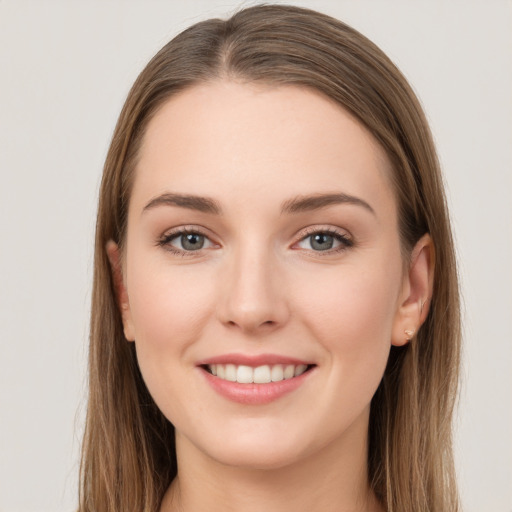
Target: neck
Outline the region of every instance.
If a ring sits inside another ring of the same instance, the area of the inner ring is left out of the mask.
[[[379,512],[383,510],[368,485],[367,470],[367,438],[366,429],[361,429],[359,425],[353,425],[344,435],[313,454],[279,468],[261,469],[228,466],[212,459],[197,449],[185,438],[178,433],[176,439],[178,462],[178,475],[169,488],[162,503],[161,512],[190,512],[200,510],[215,512],[241,511],[250,512],[283,512],[291,510],[295,512]]]

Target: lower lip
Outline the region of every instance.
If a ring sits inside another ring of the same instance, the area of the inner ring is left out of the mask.
[[[302,385],[312,372],[311,368],[299,376],[277,382],[273,382],[261,384],[244,384],[225,380],[215,376],[210,373],[203,368],[200,368],[209,385],[220,395],[232,401],[249,405],[261,405],[270,403],[295,390]]]

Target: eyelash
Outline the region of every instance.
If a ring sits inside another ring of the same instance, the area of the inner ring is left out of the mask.
[[[322,251],[318,251],[303,249],[321,256],[322,254],[329,255],[340,253],[354,246],[353,239],[333,228],[316,228],[311,227],[306,229],[299,240],[293,244],[294,246],[314,235],[322,234],[331,236],[340,243],[339,247]],[[191,234],[204,237],[212,243],[209,237],[198,228],[194,227],[188,227],[186,228],[179,228],[169,233],[167,233],[157,240],[157,245],[176,255],[183,257],[193,257],[199,255],[203,249],[192,251],[180,250],[171,245],[172,241],[179,237]]]
[[[197,254],[202,252],[201,248],[196,251],[184,251],[172,246],[171,243],[174,239],[187,235],[199,235],[209,240],[211,239],[198,228],[194,227],[188,227],[186,228],[179,228],[169,233],[164,234],[157,242],[157,245],[174,254],[179,256],[186,257],[196,256]]]
[[[319,256],[326,255],[330,255],[340,253],[354,246],[354,242],[352,238],[334,228],[329,227],[323,228],[312,227],[306,229],[299,240],[293,245],[295,245],[315,235],[320,234],[332,236],[334,239],[340,243],[339,247],[322,251],[317,251],[311,250],[314,254]]]

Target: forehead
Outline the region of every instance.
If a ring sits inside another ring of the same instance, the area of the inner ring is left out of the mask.
[[[319,92],[304,87],[285,85],[275,86],[239,83],[231,81],[217,81],[192,87],[170,98],[149,122],[140,151],[134,185],[134,195],[145,199],[165,191],[194,193],[208,196],[225,193],[232,200],[241,195],[244,200],[264,194],[267,202],[274,199],[281,201],[284,195],[299,195],[314,192],[341,191],[389,202],[392,192],[389,178],[391,170],[385,153],[370,133],[346,110]]]

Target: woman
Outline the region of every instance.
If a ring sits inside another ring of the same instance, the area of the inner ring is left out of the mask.
[[[454,253],[439,167],[428,126],[418,102],[403,76],[377,47],[350,27],[317,12],[286,6],[257,6],[240,11],[227,21],[211,20],[194,25],[165,46],[151,61],[134,84],[119,119],[105,165],[98,212],[91,330],[89,404],[82,463],[81,511],[276,510],[454,511],[458,508],[451,449],[451,418],[456,390],[460,347],[459,299]]]

